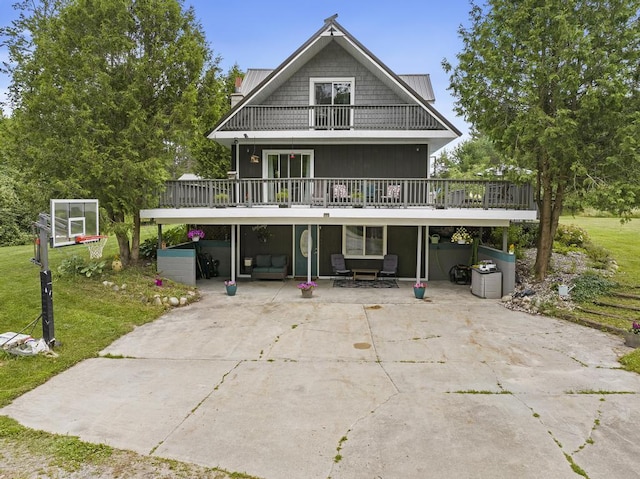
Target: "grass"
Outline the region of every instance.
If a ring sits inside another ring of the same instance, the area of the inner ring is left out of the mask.
[[[42,356],[26,358],[0,353],[0,407],[84,359],[97,356],[98,352],[115,340],[140,325],[156,319],[167,309],[162,305],[155,305],[148,300],[157,294],[180,297],[187,294],[189,287],[165,281],[166,287],[160,289],[155,286],[153,268],[128,268],[118,274],[107,269],[101,278],[77,276],[63,278],[55,272],[58,265],[72,254],[83,255],[88,262],[88,251],[80,245],[72,247],[50,250],[50,267],[53,272],[54,319],[57,357],[51,358]],[[32,246],[0,247],[0,269],[3,273],[0,283],[0,332],[24,332],[37,338],[42,336],[42,328],[39,322],[31,328],[24,329],[39,316],[41,309],[39,267],[30,262],[33,252]],[[109,265],[117,249],[116,240],[110,240],[103,255]],[[120,286],[127,284],[126,288],[116,291],[103,285],[101,280],[109,280]]]
[[[635,218],[628,222],[623,224],[619,219],[610,217],[564,216],[560,218],[560,223],[568,225],[573,224],[586,230],[592,242],[610,251],[619,266],[618,272],[613,279],[619,283],[621,290],[640,294],[640,257],[637,253],[638,249],[638,238],[640,238],[640,219]],[[601,316],[589,316],[589,320],[605,326],[611,326],[622,329],[629,327],[631,319],[637,319],[640,314],[622,314],[630,319],[623,320]],[[621,364],[628,370],[640,373],[640,349],[636,349],[620,359]],[[588,308],[594,310],[601,309],[589,303]],[[610,301],[609,297],[599,299],[606,301]],[[620,302],[617,298],[615,302]]]

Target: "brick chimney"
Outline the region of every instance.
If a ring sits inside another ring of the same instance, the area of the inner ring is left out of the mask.
[[[244,97],[244,95],[240,92],[242,83],[242,77],[237,77],[235,80],[235,86],[234,93],[231,94],[231,108],[232,108],[240,102]]]

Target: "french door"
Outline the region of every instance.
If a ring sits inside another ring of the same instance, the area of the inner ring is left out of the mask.
[[[293,150],[287,151],[265,150],[266,160],[263,164],[266,171],[263,171],[263,177],[272,180],[265,183],[266,192],[265,196],[269,202],[275,202],[279,204],[299,204],[307,199],[308,195],[309,182],[304,180],[313,177],[313,150]]]

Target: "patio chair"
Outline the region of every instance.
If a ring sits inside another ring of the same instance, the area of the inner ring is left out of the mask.
[[[346,268],[344,256],[341,254],[331,254],[331,263],[333,271],[334,276],[339,277],[343,276],[348,277],[352,277],[353,274],[351,270]]]
[[[382,270],[378,274],[379,277],[397,277],[398,256],[395,254],[388,254],[384,256]]]
[[[347,185],[343,184],[333,184],[333,201],[344,202],[349,201],[350,197],[348,191]]]
[[[390,203],[397,203],[400,201],[401,185],[397,184],[392,185],[387,185],[387,191],[385,195],[380,198],[385,202]]]

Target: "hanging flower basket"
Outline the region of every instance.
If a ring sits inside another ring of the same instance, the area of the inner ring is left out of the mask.
[[[205,235],[204,231],[195,229],[194,230],[190,230],[187,235],[189,239],[190,239],[195,242],[199,241],[200,239],[205,237]]]

